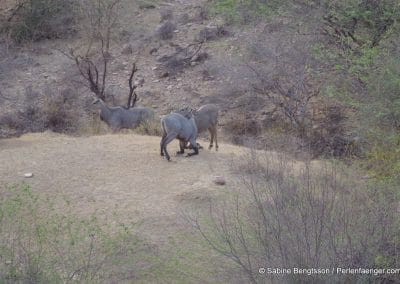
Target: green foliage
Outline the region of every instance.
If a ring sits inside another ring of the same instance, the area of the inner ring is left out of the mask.
[[[132,270],[136,269],[134,259],[139,256],[137,250],[140,244],[139,239],[134,235],[131,227],[121,224],[112,232],[94,215],[84,220],[71,214],[61,213],[51,199],[42,197],[32,191],[29,186],[25,185],[21,187],[13,187],[0,195],[0,281],[35,283],[56,283],[74,281],[83,282],[104,281],[108,280],[112,282],[132,274]],[[68,203],[62,209],[68,211]],[[129,263],[129,269],[123,266]]]
[[[367,163],[368,167],[378,178],[399,177],[400,167],[400,136],[399,136],[400,124],[400,52],[391,45],[387,45],[386,41],[382,41],[381,46],[370,48],[365,47],[359,55],[352,58],[353,66],[350,70],[351,74],[363,82],[366,92],[364,96],[357,96],[358,106],[359,130],[362,136],[366,138],[371,146],[367,155]]]
[[[400,139],[400,135],[396,134],[386,137],[388,133],[380,132],[382,136],[378,135],[378,133],[374,133],[374,136],[370,139],[375,142],[373,146],[369,151],[367,156],[367,160],[365,161],[365,165],[376,178],[385,180],[386,179],[393,179],[393,181],[397,181],[397,188],[400,183],[400,144],[399,146]]]
[[[324,1],[320,7],[323,12],[321,23],[326,33],[328,41],[314,46],[313,55],[322,63],[330,66],[330,70],[325,75],[330,81],[325,93],[332,99],[339,101],[352,109],[352,126],[359,137],[365,142],[366,166],[376,177],[385,179],[398,177],[400,160],[399,151],[400,111],[400,53],[398,49],[400,28],[400,2],[393,0],[374,1],[370,0],[353,0],[347,1],[337,0],[335,1]]]
[[[335,1],[327,1],[324,3],[326,7],[326,16],[336,29],[336,31],[340,30],[342,39],[346,38],[352,41],[358,45],[367,45],[371,47],[377,46],[380,42],[388,33],[392,32],[396,25],[400,19],[400,6],[398,0],[384,0],[380,1],[368,0],[351,0],[349,1],[337,0]]]
[[[211,6],[211,10],[214,14],[221,15],[229,23],[239,23],[243,24],[266,18],[270,16],[277,11],[280,6],[279,1],[252,0],[243,1],[237,0],[215,0]]]

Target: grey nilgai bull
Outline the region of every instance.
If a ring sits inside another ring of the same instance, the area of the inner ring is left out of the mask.
[[[135,107],[127,109],[119,106],[115,107],[111,107],[107,106],[105,102],[98,98],[92,103],[100,103],[101,106],[100,111],[100,116],[101,120],[111,127],[112,131],[117,131],[124,128],[131,129],[135,128],[141,124],[155,118],[154,117],[154,112],[152,109],[144,107]]]
[[[218,107],[214,104],[207,104],[202,106],[198,109],[193,111],[193,113],[198,132],[199,133],[203,132],[207,130],[210,132],[210,140],[209,149],[213,148],[213,143],[215,139],[215,149],[218,150],[217,134],[218,114]]]
[[[180,110],[179,113],[175,112],[169,114],[162,118],[161,121],[162,133],[163,131],[161,142],[160,141],[161,156],[165,156],[168,161],[170,161],[170,157],[167,150],[167,145],[175,138],[179,140],[180,151],[177,152],[177,154],[184,154],[184,149],[187,143],[190,143],[195,153],[188,153],[187,157],[188,156],[196,155],[199,153],[198,148],[196,141],[197,135],[197,129],[195,121],[192,112],[188,109],[184,110]]]

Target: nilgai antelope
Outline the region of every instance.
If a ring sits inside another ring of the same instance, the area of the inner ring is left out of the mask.
[[[170,157],[167,151],[167,146],[170,142],[176,138],[179,142],[180,151],[177,152],[177,154],[183,154],[186,144],[190,143],[195,153],[188,153],[187,157],[188,156],[196,155],[199,153],[197,144],[196,140],[197,136],[197,129],[195,121],[192,113],[190,109],[185,109],[187,110],[182,110],[178,113],[174,112],[167,115],[161,119],[162,133],[163,131],[161,142],[160,141],[161,156],[165,156],[168,161],[170,161]]]
[[[209,148],[210,150],[213,146],[214,138],[215,140],[215,149],[218,150],[217,134],[218,112],[218,107],[214,104],[207,104],[202,106],[198,109],[193,112],[194,117],[198,132],[199,133],[203,132],[207,130],[210,132],[210,141]]]
[[[154,112],[152,109],[144,107],[135,107],[127,109],[119,106],[115,107],[111,107],[107,106],[105,102],[98,98],[92,103],[100,103],[100,119],[110,126],[113,131],[117,131],[124,128],[131,129],[135,128],[141,124],[149,121],[154,119]]]
[[[209,149],[213,148],[213,143],[215,139],[215,149],[218,150],[217,134],[218,114],[218,107],[214,104],[207,104],[200,107],[199,109],[195,110],[192,109],[192,111],[195,121],[198,133],[205,132],[207,129],[210,133],[210,140]],[[185,111],[187,107],[186,107],[175,112],[179,113]],[[186,145],[185,148],[189,148],[193,145]],[[198,145],[199,149],[202,147]]]

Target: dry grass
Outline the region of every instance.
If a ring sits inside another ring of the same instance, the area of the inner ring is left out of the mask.
[[[158,136],[160,136],[161,138],[162,132],[161,125],[159,120],[154,119],[149,121],[148,121],[141,124],[136,128],[134,130],[135,133],[143,135]]]

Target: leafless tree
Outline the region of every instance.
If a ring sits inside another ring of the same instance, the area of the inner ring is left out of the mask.
[[[112,39],[112,33],[116,26],[118,21],[118,17],[117,8],[122,0],[114,0],[110,1],[104,0],[86,0],[81,3],[82,12],[88,23],[84,29],[86,33],[87,42],[83,53],[80,53],[76,50],[71,48],[68,53],[63,52],[74,61],[80,74],[89,90],[98,98],[104,101],[106,100],[106,95],[105,91],[107,82],[108,68],[109,63],[112,57],[110,52],[110,48]],[[134,75],[138,70],[135,62],[133,64],[128,82],[129,90],[126,108],[128,109],[133,107],[137,101],[137,95],[134,89],[143,84],[144,80],[137,82],[133,80]],[[97,55],[94,49],[99,44]]]
[[[280,73],[270,76],[266,76],[254,66],[248,64],[248,66],[254,73],[258,79],[257,83],[253,84],[254,91],[267,97],[268,101],[274,106],[274,111],[280,111],[296,129],[301,136],[305,135],[306,128],[311,126],[311,119],[310,102],[313,98],[317,97],[320,92],[319,88],[315,86],[315,84],[311,83],[311,76],[307,74],[304,65],[304,69],[298,69],[298,74],[284,74]]]
[[[103,68],[100,72],[96,64],[92,60],[87,57],[83,57],[75,54],[71,48],[70,52],[70,56],[75,62],[80,74],[85,80],[87,82],[87,86],[93,94],[100,99],[104,101],[106,100],[105,89],[106,87],[107,69],[108,60],[104,52],[101,53],[103,54],[102,61]],[[134,107],[137,100],[137,95],[135,90],[139,85],[143,84],[143,80],[134,83],[133,79],[134,75],[137,71],[136,63],[133,64],[131,71],[128,82],[129,90],[127,103],[126,108],[128,109]]]

